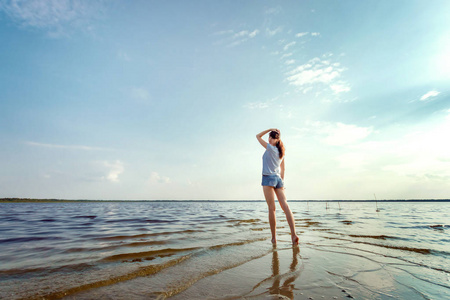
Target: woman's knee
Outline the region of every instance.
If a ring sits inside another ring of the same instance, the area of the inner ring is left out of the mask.
[[[274,202],[273,204],[269,204],[268,207],[269,212],[275,212],[276,211],[276,207]]]
[[[288,204],[286,203],[288,202],[283,201],[285,202],[280,202],[280,205],[282,209],[285,213],[289,213],[290,212],[290,208]]]

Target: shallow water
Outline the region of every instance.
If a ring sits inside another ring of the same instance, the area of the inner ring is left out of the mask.
[[[450,297],[450,202],[384,202],[378,204],[378,213],[374,203],[352,202],[290,202],[300,239],[300,255],[286,254],[291,251],[289,229],[281,209],[277,210],[278,248],[274,250],[271,245],[266,203],[262,202],[77,202],[73,203],[0,203],[0,299],[73,297],[87,299],[105,295],[109,298],[121,299],[127,295],[133,298],[193,297],[202,291],[205,298],[252,297],[273,291],[272,282],[266,286],[275,276],[246,275],[247,281],[227,282],[234,290],[227,289],[225,281],[223,291],[209,290],[205,283],[228,273],[260,268],[262,260],[270,260],[272,272],[276,261],[295,257],[295,267],[286,269],[286,274],[298,274],[289,284],[290,290],[284,295],[289,298],[302,298],[303,292],[314,288],[317,296],[330,287],[349,286],[356,298],[368,296],[401,298],[408,295],[414,299],[436,299]],[[318,266],[325,273],[313,272],[306,281],[300,281],[302,266]],[[393,284],[384,282],[381,272],[392,279]],[[361,272],[361,265],[375,264]],[[251,284],[252,277],[257,282],[256,287]]]

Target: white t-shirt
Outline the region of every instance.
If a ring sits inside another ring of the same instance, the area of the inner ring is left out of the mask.
[[[262,175],[276,175],[280,176],[280,165],[282,161],[283,160],[279,158],[279,152],[277,147],[267,143],[267,147],[262,158],[263,160],[263,164]]]

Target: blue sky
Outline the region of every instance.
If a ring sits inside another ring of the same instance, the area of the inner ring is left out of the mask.
[[[280,128],[286,148],[286,193],[289,199],[373,199],[375,193],[378,199],[449,198],[450,191],[450,1],[113,1],[1,1],[0,11],[0,197],[20,197],[86,199],[263,199],[260,183],[262,148],[254,136],[266,128]]]

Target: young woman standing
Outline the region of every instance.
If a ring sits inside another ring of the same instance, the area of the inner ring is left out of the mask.
[[[256,135],[259,142],[266,150],[263,157],[262,184],[265,198],[268,205],[269,213],[269,220],[272,237],[272,243],[276,245],[276,225],[275,202],[275,195],[276,195],[279,203],[284,212],[291,231],[291,238],[293,245],[298,245],[299,241],[299,237],[296,235],[294,218],[286,199],[284,192],[284,185],[285,161],[284,163],[285,149],[280,137],[280,131],[277,129],[268,129]],[[268,142],[264,141],[261,137],[270,132]]]

